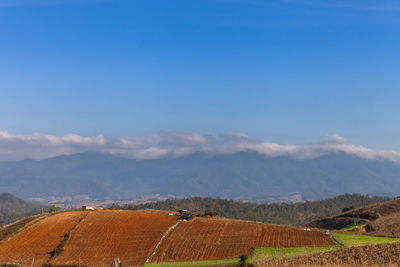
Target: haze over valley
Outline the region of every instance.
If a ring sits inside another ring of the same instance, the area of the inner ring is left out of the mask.
[[[253,151],[219,155],[198,152],[185,156],[161,159],[141,160],[129,159],[98,152],[89,152],[56,157],[38,161],[26,160],[0,163],[0,191],[9,192],[25,199],[36,201],[45,204],[55,204],[82,203],[99,200],[104,204],[110,204],[114,201],[136,199],[136,203],[173,198],[178,198],[194,196],[216,197],[255,202],[295,202],[307,200],[317,200],[345,193],[357,193],[395,197],[400,190],[400,164],[389,160],[374,160],[362,158],[342,152],[329,154],[309,159],[297,159],[286,156],[269,157]]]

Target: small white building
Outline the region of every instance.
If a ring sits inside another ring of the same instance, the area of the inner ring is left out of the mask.
[[[97,208],[92,206],[82,206],[82,209],[85,210],[91,210],[92,211],[97,210]]]

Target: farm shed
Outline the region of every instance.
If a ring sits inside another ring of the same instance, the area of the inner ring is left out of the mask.
[[[195,216],[191,213],[185,213],[181,215],[178,219],[178,220],[182,220],[189,221],[193,219],[194,217]]]
[[[82,206],[82,210],[93,210],[91,211],[97,210],[97,208],[93,206]]]

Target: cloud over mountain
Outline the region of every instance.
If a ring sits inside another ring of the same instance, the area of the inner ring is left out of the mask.
[[[316,158],[330,153],[345,153],[366,159],[377,160],[388,160],[400,163],[400,152],[393,150],[380,150],[352,144],[341,136],[333,135],[320,142],[308,145],[282,144],[270,143],[250,136],[244,133],[232,132],[223,133],[218,136],[206,135],[195,132],[180,132],[162,131],[131,139],[123,138],[109,139],[101,135],[87,137],[74,134],[68,134],[61,136],[50,135],[41,133],[35,133],[31,135],[21,135],[10,133],[6,131],[0,131],[0,160],[6,161],[13,160],[19,160],[29,158],[38,160],[65,154],[71,154],[89,151],[105,152],[124,157],[141,160],[145,159],[170,158],[184,156],[196,152],[204,152],[214,154],[231,154],[243,151],[254,151],[269,157],[277,157],[281,156],[302,159]]]

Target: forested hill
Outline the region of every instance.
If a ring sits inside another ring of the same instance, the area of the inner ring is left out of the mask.
[[[46,207],[39,205],[27,202],[11,194],[7,193],[0,193],[0,225],[7,224],[14,221],[21,219],[27,216],[38,214],[41,212],[42,208],[47,209]]]
[[[180,199],[171,199],[163,201],[137,205],[125,205],[121,206],[115,205],[111,206],[111,209],[124,209],[131,210],[150,209],[173,210],[185,209],[195,212],[202,212],[209,208],[216,211],[219,216],[230,218],[261,221],[271,223],[290,225],[301,225],[316,219],[335,215],[341,212],[343,208],[351,207],[359,207],[375,203],[390,200],[386,197],[373,197],[357,194],[346,194],[319,201],[309,201],[305,202],[288,204],[284,203],[262,204],[229,200],[214,198],[206,198],[196,197]]]

